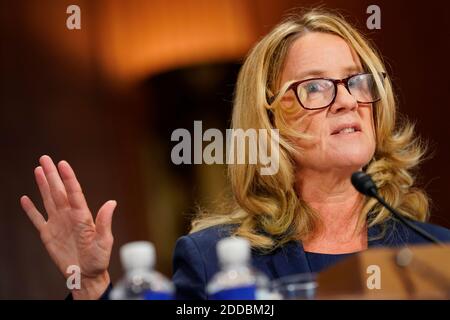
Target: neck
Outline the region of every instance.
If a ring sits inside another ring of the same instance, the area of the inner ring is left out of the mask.
[[[358,227],[358,222],[363,203],[364,197],[355,190],[350,181],[351,172],[319,172],[311,170],[299,170],[297,173],[296,186],[298,195],[311,207],[318,216],[319,222],[316,226],[311,236],[302,242],[306,251],[326,253],[342,253],[360,251],[367,248],[367,230],[365,225]]]

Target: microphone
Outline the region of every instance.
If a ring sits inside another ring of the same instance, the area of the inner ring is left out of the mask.
[[[408,227],[412,229],[424,238],[436,244],[442,244],[442,242],[421,228],[412,223],[409,219],[406,218],[388,204],[386,202],[378,193],[377,187],[370,176],[362,171],[358,171],[353,173],[351,177],[351,181],[356,190],[365,195],[376,199],[386,208],[399,220]]]

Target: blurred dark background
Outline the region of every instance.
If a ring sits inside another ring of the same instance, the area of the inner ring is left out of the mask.
[[[115,199],[119,205],[114,217],[115,244],[111,264],[112,279],[116,281],[121,274],[118,252],[119,246],[129,241],[145,239],[156,243],[159,270],[170,277],[172,251],[177,238],[188,231],[189,221],[197,203],[207,204],[226,190],[225,167],[218,165],[175,166],[170,162],[170,150],[176,144],[169,139],[175,128],[185,128],[193,132],[193,120],[203,120],[203,130],[212,127],[224,130],[229,126],[233,88],[239,67],[247,51],[287,13],[298,7],[321,5],[331,9],[340,9],[374,41],[385,58],[399,98],[401,111],[416,122],[419,133],[430,142],[435,156],[423,164],[420,181],[433,199],[432,222],[450,227],[449,183],[450,179],[449,116],[449,73],[450,7],[446,1],[363,1],[223,0],[219,1],[197,0],[126,0],[67,1],[61,0],[1,0],[0,5],[1,65],[0,164],[0,298],[27,298],[60,299],[66,295],[65,282],[47,255],[36,231],[20,208],[19,197],[23,194],[39,199],[33,176],[33,170],[41,154],[49,154],[56,161],[67,159],[75,169],[93,212],[106,200]],[[76,3],[81,9],[81,30],[68,30],[66,7]],[[381,9],[381,30],[367,30],[367,6],[377,4]]]

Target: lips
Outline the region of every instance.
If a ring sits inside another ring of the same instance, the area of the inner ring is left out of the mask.
[[[360,127],[359,123],[353,122],[351,123],[345,123],[335,126],[332,131],[331,135],[343,134],[347,134],[361,131],[361,125]]]

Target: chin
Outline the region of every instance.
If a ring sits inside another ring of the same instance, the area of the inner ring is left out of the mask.
[[[369,162],[372,157],[372,155],[364,154],[344,154],[346,155],[341,155],[334,158],[333,161],[330,158],[330,163],[334,163],[335,168],[336,167],[349,168],[349,170],[353,170],[354,171],[358,170],[363,167]]]
[[[329,159],[330,163],[334,164],[334,166],[339,167],[343,167],[356,168],[356,170],[363,167],[373,158],[374,150],[366,146],[362,148],[353,147],[346,150],[341,150],[337,153],[333,154]]]

